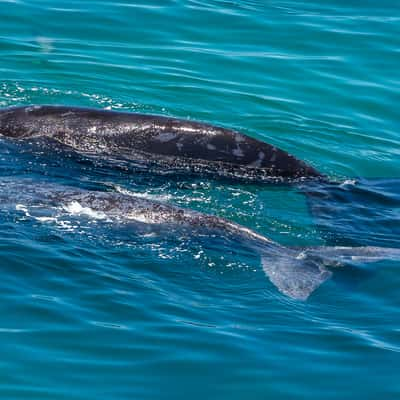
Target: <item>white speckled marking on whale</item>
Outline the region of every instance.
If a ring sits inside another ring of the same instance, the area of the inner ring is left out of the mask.
[[[258,159],[253,162],[249,164],[249,166],[254,167],[261,167],[262,165],[262,163],[265,158],[265,153],[263,152],[259,152],[258,155]]]
[[[171,132],[163,132],[159,134],[154,138],[157,140],[162,143],[165,143],[170,141],[176,139],[177,135]]]

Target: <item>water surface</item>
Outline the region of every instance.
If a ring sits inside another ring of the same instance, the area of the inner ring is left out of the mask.
[[[50,154],[4,140],[0,141],[0,178],[56,183],[99,190],[117,190],[229,218],[289,246],[332,244],[400,247],[400,156],[399,88],[400,13],[397,1],[264,1],[258,0],[152,1],[83,1],[18,0],[0,2],[0,105],[67,104],[168,115],[199,120],[237,129],[295,154],[343,185],[334,189],[314,188],[313,197],[305,194],[310,188],[248,185],[181,176],[165,177],[117,169],[67,154]],[[142,398],[281,399],[303,397],[310,399],[398,398],[400,357],[399,264],[388,261],[340,270],[304,303],[288,299],[274,288],[261,271],[259,256],[230,243],[211,243],[207,248],[157,236],[140,237],[87,217],[72,216],[61,224],[28,217],[22,204],[2,209],[0,229],[0,313],[0,394],[6,399],[113,399]]]

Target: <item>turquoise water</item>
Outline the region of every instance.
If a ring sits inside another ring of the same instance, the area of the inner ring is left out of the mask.
[[[287,245],[343,244],[400,247],[400,123],[398,110],[400,82],[400,9],[397,1],[263,1],[259,0],[153,1],[88,1],[12,0],[0,2],[0,107],[37,103],[78,105],[168,115],[204,121],[233,128],[276,145],[305,160],[330,177],[346,184],[335,188],[317,187],[313,196],[306,195],[307,188],[247,185],[198,178],[146,175],[95,164],[70,156],[46,154],[4,140],[0,141],[0,178],[47,182],[99,189],[111,183],[130,193],[226,217]],[[0,397],[10,399],[116,399],[139,398],[276,399],[399,398],[400,334],[399,263],[387,261],[342,269],[303,303],[282,296],[264,276],[258,255],[236,248],[235,244],[204,247],[158,236],[142,238],[85,217],[54,223],[32,219],[16,204],[12,207],[0,207],[0,314]]]

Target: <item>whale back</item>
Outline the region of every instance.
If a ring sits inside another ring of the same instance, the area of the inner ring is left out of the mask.
[[[71,216],[81,219],[89,219],[88,227],[94,219],[102,220],[108,227],[110,223],[114,229],[127,228],[134,235],[145,233],[158,233],[173,240],[184,237],[200,240],[205,239],[207,243],[220,250],[220,243],[231,243],[229,248],[233,251],[243,248],[251,250],[260,256],[263,271],[272,284],[283,294],[297,300],[305,300],[322,284],[332,276],[331,267],[379,261],[383,259],[398,261],[400,257],[400,249],[377,247],[326,247],[290,248],[282,246],[250,229],[219,217],[202,213],[147,199],[114,192],[96,191],[50,184],[33,184],[27,180],[16,181],[2,179],[0,183],[0,210],[15,209],[25,213],[27,217],[40,221],[61,221],[65,215],[69,220]]]
[[[86,108],[59,106],[29,106],[5,109],[0,112],[0,134],[11,138],[48,137],[80,151],[94,154],[105,153],[145,161],[159,162],[165,167],[185,169],[185,166],[199,172],[209,169],[232,177],[246,174],[250,177],[280,177],[285,178],[318,177],[322,176],[314,168],[275,146],[265,143],[236,131],[203,123],[169,117]]]

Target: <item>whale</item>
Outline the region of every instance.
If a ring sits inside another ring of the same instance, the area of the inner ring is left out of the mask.
[[[212,176],[244,181],[258,182],[295,181],[309,179],[322,179],[323,175],[312,166],[279,148],[234,130],[194,121],[162,116],[88,108],[50,105],[34,105],[0,109],[0,136],[18,140],[48,139],[50,145],[58,143],[83,154],[130,161],[161,173],[179,173]]]
[[[169,204],[159,201],[110,190],[97,190],[65,186],[49,182],[38,182],[23,178],[0,178],[0,212],[24,212],[24,218],[28,217],[44,223],[58,220],[63,217],[73,215],[77,218],[102,219],[105,223],[117,228],[122,226],[136,232],[156,232],[175,240],[183,234],[194,237],[206,236],[211,240],[218,238],[226,239],[245,246],[260,256],[262,270],[271,283],[284,295],[296,300],[305,301],[321,285],[333,276],[334,268],[386,259],[391,260],[400,260],[400,249],[384,247],[365,246],[355,247],[328,246],[294,247],[284,246],[251,229],[224,218]]]

